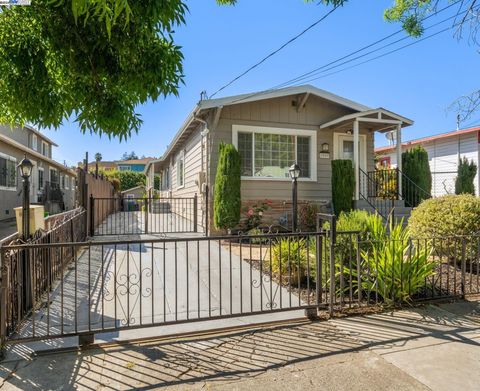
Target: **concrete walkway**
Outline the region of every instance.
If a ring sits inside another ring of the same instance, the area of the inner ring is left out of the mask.
[[[107,347],[98,347],[83,351],[45,354],[30,359],[6,361],[0,364],[0,372],[3,382],[0,388],[7,390],[127,390],[131,389],[144,390],[166,388],[174,390],[194,389],[211,390],[446,390],[477,390],[480,383],[480,306],[478,302],[458,302],[448,304],[432,305],[396,312],[318,322],[291,322],[281,325],[223,333],[123,344]]]

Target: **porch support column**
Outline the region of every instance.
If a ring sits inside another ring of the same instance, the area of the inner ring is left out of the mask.
[[[400,122],[398,125],[397,123],[396,138],[396,151],[397,167],[399,171],[398,180],[398,190],[399,198],[402,199],[402,174],[401,176],[402,168],[402,138],[401,133],[402,125]]]
[[[359,194],[360,190],[360,166],[359,161],[360,163],[359,150],[359,121],[355,120],[353,124],[353,144],[354,149],[353,153],[354,161],[355,185],[355,195],[354,200],[359,200],[360,196]]]

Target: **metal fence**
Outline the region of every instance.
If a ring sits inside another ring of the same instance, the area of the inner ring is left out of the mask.
[[[33,239],[24,244],[18,239],[7,245],[0,246],[1,254],[1,269],[0,332],[3,337],[16,328],[29,316],[35,312],[39,305],[43,305],[45,301],[49,302],[49,295],[54,281],[60,281],[65,270],[75,258],[74,247],[65,247],[54,249],[47,247],[51,243],[63,243],[84,241],[86,237],[86,211],[78,209],[75,213],[71,213],[60,225],[57,221],[55,228],[45,232],[41,231],[37,233]],[[25,246],[16,250],[9,250],[10,246]]]
[[[19,261],[25,253],[31,261],[36,258],[32,254],[50,254],[57,262],[49,262],[47,278],[43,262],[31,262],[33,286],[37,286],[39,277],[42,284],[31,293],[35,304],[29,315],[20,320],[15,300],[10,300],[6,311],[1,310],[2,338],[12,342],[72,336],[90,337],[95,333],[277,312],[290,310],[311,309],[330,311],[381,305],[398,305],[439,298],[458,297],[480,292],[479,256],[480,252],[480,237],[475,236],[435,239],[373,240],[355,232],[338,232],[334,230],[309,233],[267,233],[262,235],[171,238],[67,243],[41,243],[7,246],[2,248],[3,274],[1,301],[15,294],[16,285],[4,282],[21,273]]]
[[[108,198],[90,198],[90,232],[97,236],[116,235],[156,234],[163,233],[177,233],[198,232],[198,200],[196,196],[188,198],[164,198],[146,197]]]

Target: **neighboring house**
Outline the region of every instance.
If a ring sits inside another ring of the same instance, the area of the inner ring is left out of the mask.
[[[22,180],[17,166],[25,155],[31,160],[34,165],[30,180],[30,202],[44,204],[47,212],[54,213],[75,208],[76,172],[52,159],[52,148],[58,145],[31,126],[17,127],[12,129],[8,126],[0,125],[0,220],[14,217],[14,208],[22,205]]]
[[[160,187],[158,191],[162,197],[191,197],[197,194],[200,198],[198,221],[204,225],[206,208],[209,207],[209,228],[212,220],[212,200],[218,157],[218,146],[222,142],[235,144],[242,157],[242,179],[241,188],[242,204],[247,205],[267,199],[272,201],[274,210],[280,211],[291,200],[292,188],[288,170],[295,161],[300,165],[301,171],[298,187],[300,201],[305,201],[328,204],[332,199],[331,176],[331,159],[350,159],[354,162],[356,179],[355,200],[361,200],[363,191],[360,185],[360,178],[365,172],[374,170],[374,133],[398,130],[397,135],[401,140],[401,128],[412,124],[411,120],[381,108],[373,109],[312,86],[307,85],[276,90],[272,92],[254,93],[218,99],[200,101],[187,118],[162,157],[148,164],[145,171],[147,178],[147,191],[153,192],[155,174],[160,176]],[[207,206],[206,201],[207,191],[209,197]]]
[[[136,159],[130,160],[108,161],[102,161],[98,162],[98,167],[100,171],[109,171],[116,170],[123,171],[144,172],[146,165],[151,161],[155,160],[155,158],[148,157],[146,158]],[[95,169],[96,163],[95,161],[89,163],[89,171]],[[81,167],[84,165],[80,164],[78,165]]]
[[[430,168],[432,175],[432,196],[436,197],[442,195],[455,193],[455,181],[457,174],[459,160],[465,157],[474,162],[478,167],[480,159],[480,127],[468,128],[409,141],[402,143],[402,152],[416,146],[422,146],[428,152]],[[397,159],[394,146],[381,147],[374,149],[379,157],[379,163],[386,167],[397,167]],[[479,195],[480,183],[480,177],[477,169],[477,175],[475,179],[475,184],[476,194]]]
[[[144,197],[145,191],[145,186],[138,186],[122,191],[121,194],[123,198],[140,198]]]

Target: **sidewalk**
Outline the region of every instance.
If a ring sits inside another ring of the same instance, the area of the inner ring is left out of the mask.
[[[7,361],[0,364],[1,389],[9,390],[78,389],[100,390],[155,389],[171,386],[167,389],[246,390],[348,390],[357,389],[380,390],[477,390],[480,378],[480,304],[476,302],[458,302],[448,304],[432,305],[390,313],[338,319],[324,322],[299,322],[269,327],[178,339],[173,338],[139,343],[130,343],[78,352],[43,354],[32,359]]]

